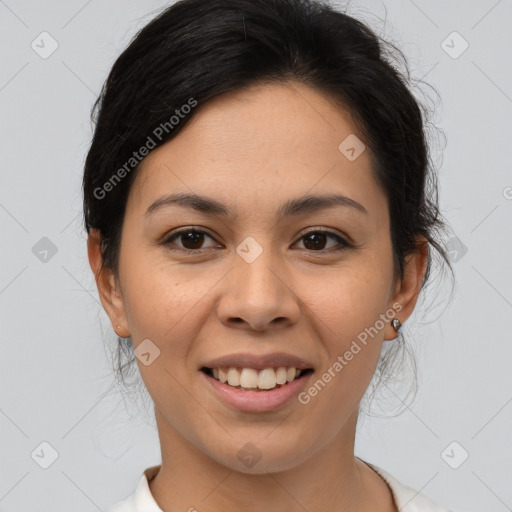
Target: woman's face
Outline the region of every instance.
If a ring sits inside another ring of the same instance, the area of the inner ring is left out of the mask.
[[[397,336],[389,321],[395,316],[404,321],[413,310],[424,269],[424,257],[411,260],[404,281],[394,279],[387,199],[372,175],[369,149],[361,151],[350,119],[325,96],[305,86],[294,84],[253,87],[198,106],[192,120],[176,138],[150,153],[142,163],[129,195],[122,232],[119,268],[119,288],[101,296],[113,325],[132,337],[140,372],[154,403],[162,446],[180,437],[187,446],[234,470],[257,473],[289,469],[326,449],[332,442],[351,443],[358,405],[374,373],[383,341]],[[280,367],[310,368],[301,378],[268,391],[234,389],[240,375],[245,386],[272,387],[285,376]],[[249,369],[240,373],[231,369],[226,384],[205,373],[204,368],[213,368],[219,380],[230,366]],[[165,201],[176,193],[190,198],[179,202]]]

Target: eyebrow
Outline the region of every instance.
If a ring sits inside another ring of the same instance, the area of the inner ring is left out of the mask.
[[[287,201],[278,210],[276,216],[279,221],[286,217],[300,215],[338,206],[349,207],[354,209],[364,214],[369,214],[363,205],[352,199],[340,194],[331,194],[327,195],[309,195]],[[166,206],[176,205],[192,209],[201,213],[234,219],[236,217],[227,206],[213,199],[195,194],[191,193],[179,193],[163,196],[155,200],[146,210],[145,217]]]

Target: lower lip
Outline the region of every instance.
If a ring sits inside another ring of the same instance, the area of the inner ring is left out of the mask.
[[[298,400],[297,396],[305,386],[313,372],[308,373],[280,387],[267,391],[245,391],[232,387],[227,384],[222,383],[204,372],[200,371],[207,383],[218,397],[229,405],[239,410],[247,412],[260,412],[273,411],[282,407],[294,399]]]

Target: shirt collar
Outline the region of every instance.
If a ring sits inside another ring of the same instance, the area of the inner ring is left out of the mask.
[[[163,510],[159,507],[151,493],[149,483],[156,475],[160,469],[160,464],[146,469],[143,473],[136,490],[132,497],[132,507],[134,511],[155,512],[163,512]]]
[[[360,460],[372,469],[386,482],[392,493],[397,509],[403,512],[435,511],[444,512],[451,512],[446,509],[438,508],[436,504],[431,501],[414,489],[403,484],[390,474],[379,467],[361,459]],[[133,510],[137,511],[152,512],[164,512],[157,504],[150,490],[149,483],[157,474],[160,469],[161,465],[156,465],[148,468],[144,471],[137,488],[131,498],[131,503]]]

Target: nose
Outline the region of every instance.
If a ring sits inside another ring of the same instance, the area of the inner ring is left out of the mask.
[[[284,264],[278,262],[270,255],[270,251],[263,251],[257,259],[250,263],[237,256],[233,268],[223,281],[223,286],[217,309],[217,313],[220,320],[224,325],[253,331],[264,331],[279,326],[283,327],[292,325],[298,321],[300,313],[300,301],[294,290],[289,271],[286,271]]]

